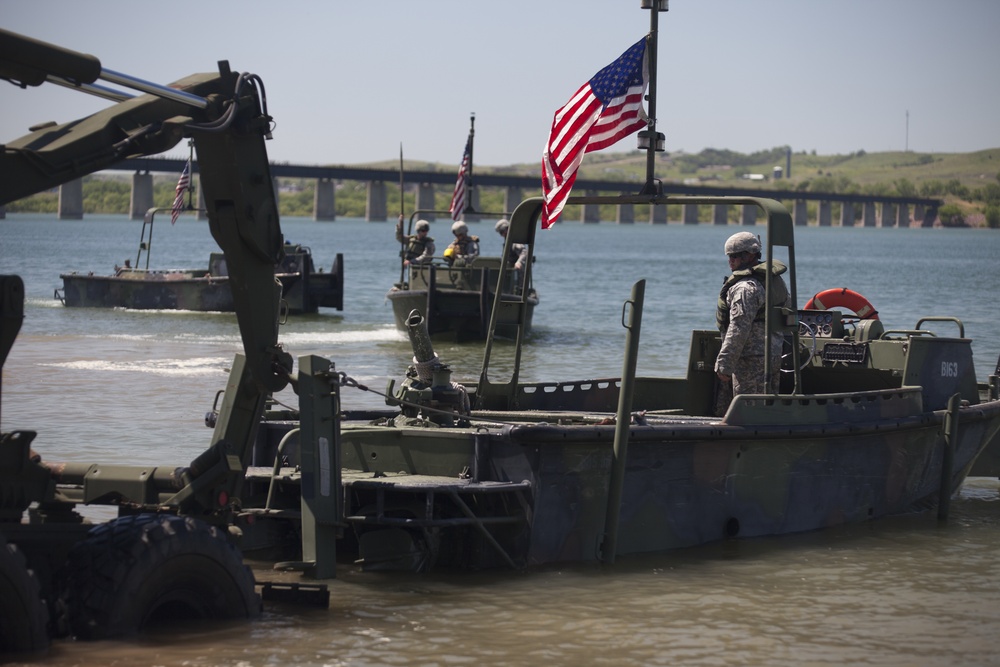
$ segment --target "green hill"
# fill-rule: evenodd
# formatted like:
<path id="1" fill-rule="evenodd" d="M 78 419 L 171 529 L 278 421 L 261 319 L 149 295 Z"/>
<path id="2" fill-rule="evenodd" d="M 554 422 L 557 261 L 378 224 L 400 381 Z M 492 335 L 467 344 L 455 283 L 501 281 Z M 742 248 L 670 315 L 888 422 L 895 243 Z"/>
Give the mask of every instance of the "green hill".
<path id="1" fill-rule="evenodd" d="M 859 152 L 846 155 L 819 155 L 803 152 L 789 154 L 786 147 L 746 154 L 708 148 L 698 153 L 657 154 L 655 177 L 665 182 L 705 185 L 737 185 L 749 188 L 886 195 L 921 196 L 941 199 L 946 203 L 945 212 L 957 211 L 970 225 L 1000 227 L 1000 147 L 971 153 Z M 585 157 L 579 171 L 579 178 L 645 182 L 646 154 L 640 151 L 591 153 Z M 539 174 L 539 163 L 502 166 L 475 165 L 476 172 L 534 176 Z M 413 164 L 413 168 L 434 168 L 447 171 L 450 166 L 427 163 Z M 782 168 L 781 180 L 774 179 L 775 166 Z M 759 175 L 763 180 L 746 180 L 745 175 Z M 377 166 L 393 168 L 387 161 Z"/>

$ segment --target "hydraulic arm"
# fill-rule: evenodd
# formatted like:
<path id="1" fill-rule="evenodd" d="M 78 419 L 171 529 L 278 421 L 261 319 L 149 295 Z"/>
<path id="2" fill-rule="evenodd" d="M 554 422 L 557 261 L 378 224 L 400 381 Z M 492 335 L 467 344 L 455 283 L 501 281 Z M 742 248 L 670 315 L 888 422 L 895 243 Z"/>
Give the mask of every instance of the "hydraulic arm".
<path id="1" fill-rule="evenodd" d="M 22 88 L 51 82 L 114 101 L 113 105 L 88 117 L 61 124 L 49 123 L 35 126 L 27 136 L 5 143 L 0 160 L 0 205 L 110 167 L 124 159 L 164 152 L 185 138 L 193 139 L 211 233 L 225 254 L 246 361 L 237 364 L 227 390 L 228 412 L 216 429 L 205 467 L 220 469 L 218 489 L 230 495 L 238 490 L 243 477 L 239 462 L 245 465 L 268 394 L 287 386 L 293 360 L 277 343 L 281 289 L 273 270 L 282 258 L 284 246 L 264 139 L 270 137 L 271 122 L 262 83 L 256 75 L 234 73 L 223 60 L 217 73 L 193 75 L 165 87 L 102 68 L 99 59 L 0 29 L 0 77 Z M 136 95 L 103 86 L 98 79 L 139 91 Z M 15 335 L 13 314 L 2 339 Z M 4 298 L 5 310 L 16 309 L 15 299 Z M 13 281 L 4 281 L 5 292 L 16 291 Z M 9 344 L 0 346 L 5 358 Z"/>

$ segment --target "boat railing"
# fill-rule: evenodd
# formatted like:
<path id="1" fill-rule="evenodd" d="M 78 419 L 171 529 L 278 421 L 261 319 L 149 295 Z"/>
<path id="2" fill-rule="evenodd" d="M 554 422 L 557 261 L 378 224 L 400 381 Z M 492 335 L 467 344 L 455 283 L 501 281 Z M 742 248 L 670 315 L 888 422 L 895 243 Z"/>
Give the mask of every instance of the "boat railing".
<path id="1" fill-rule="evenodd" d="M 566 205 L 620 205 L 624 204 L 656 206 L 679 205 L 712 205 L 753 206 L 763 210 L 767 217 L 766 260 L 766 275 L 765 288 L 771 304 L 774 251 L 783 247 L 787 253 L 787 285 L 792 305 L 797 303 L 793 221 L 788 211 L 779 201 L 762 197 L 666 195 L 655 192 L 651 194 L 568 197 Z M 497 409 L 517 408 L 521 397 L 518 390 L 522 336 L 519 331 L 515 353 L 509 367 L 491 373 L 492 335 L 488 336 L 478 384 L 477 406 L 493 406 Z M 792 370 L 791 394 L 801 393 L 800 352 L 797 314 L 795 310 L 776 307 L 765 310 L 765 327 L 768 334 L 781 334 L 792 338 Z M 505 248 L 514 243 L 523 243 L 533 250 L 535 232 L 542 212 L 543 200 L 538 196 L 523 201 L 512 214 Z M 500 314 L 500 304 L 498 299 L 491 315 L 490 332 L 494 331 Z M 765 363 L 765 373 L 771 375 L 772 359 L 767 355 Z M 530 282 L 531 264 L 530 251 L 526 272 Z M 707 369 L 703 374 L 710 378 L 714 374 Z"/>
<path id="2" fill-rule="evenodd" d="M 422 219 L 426 220 L 431 224 L 440 219 L 450 227 L 452 223 L 451 212 L 431 209 L 417 209 L 410 214 L 404 234 L 407 238 L 415 233 L 415 224 Z M 509 212 L 486 212 L 470 211 L 477 219 L 486 218 L 494 218 L 498 220 L 502 218 L 510 218 L 513 214 Z M 400 284 L 405 283 L 406 273 L 405 256 L 406 244 L 402 243 L 400 250 Z M 438 261 L 435 257 L 435 266 L 443 265 L 443 260 Z M 440 249 L 441 253 L 448 244 L 443 244 Z M 410 289 L 416 289 L 411 285 Z"/>
<path id="3" fill-rule="evenodd" d="M 448 289 L 482 291 L 485 285 L 489 291 L 494 292 L 500 278 L 500 270 L 503 259 L 499 257 L 487 257 L 479 256 L 468 264 L 449 264 L 445 260 L 437 258 L 428 263 L 420 264 L 410 263 L 407 286 L 411 290 L 421 290 L 430 289 L 432 285 L 438 289 Z M 507 272 L 500 290 L 501 294 L 519 294 L 521 290 L 520 280 L 524 277 L 514 272 Z"/>

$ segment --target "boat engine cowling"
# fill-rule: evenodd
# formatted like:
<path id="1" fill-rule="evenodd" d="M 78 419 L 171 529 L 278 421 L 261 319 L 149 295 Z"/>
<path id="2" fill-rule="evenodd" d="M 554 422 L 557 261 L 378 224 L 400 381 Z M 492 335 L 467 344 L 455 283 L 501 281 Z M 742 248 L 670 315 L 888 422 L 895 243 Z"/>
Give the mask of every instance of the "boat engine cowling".
<path id="1" fill-rule="evenodd" d="M 399 404 L 404 418 L 420 418 L 442 426 L 453 426 L 464 422 L 470 411 L 470 402 L 465 386 L 451 381 L 451 369 L 442 362 L 434 351 L 427 329 L 425 319 L 419 311 L 413 309 L 406 320 L 407 331 L 414 353 L 413 364 L 408 367 L 406 377 L 397 389 L 391 381 L 387 395 L 387 404 Z"/>

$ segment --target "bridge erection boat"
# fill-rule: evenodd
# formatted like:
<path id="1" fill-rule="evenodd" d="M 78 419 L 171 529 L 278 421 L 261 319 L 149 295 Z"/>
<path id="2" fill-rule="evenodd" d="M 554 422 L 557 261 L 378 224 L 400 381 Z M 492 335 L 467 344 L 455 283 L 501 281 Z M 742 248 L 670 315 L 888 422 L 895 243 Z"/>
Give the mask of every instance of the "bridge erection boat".
<path id="1" fill-rule="evenodd" d="M 182 310 L 214 312 L 233 312 L 235 308 L 226 258 L 223 252 L 211 252 L 207 268 L 196 269 L 149 269 L 149 252 L 155 209 L 151 209 L 146 215 L 135 266 L 116 267 L 114 273 L 109 275 L 76 272 L 60 274 L 64 287 L 53 295 L 68 307 L 124 308 L 146 310 Z M 343 256 L 338 253 L 329 272 L 316 269 L 310 247 L 299 244 L 284 243 L 282 259 L 275 265 L 275 278 L 280 283 L 281 299 L 286 313 L 293 314 L 316 313 L 320 307 L 343 310 L 344 268 Z M 138 267 L 145 252 L 145 267 Z"/>
<path id="2" fill-rule="evenodd" d="M 527 230 L 532 237 L 524 241 L 515 241 L 509 232 L 505 246 L 505 257 L 512 243 L 521 243 L 527 247 L 528 256 L 523 270 L 515 270 L 500 257 L 478 256 L 470 264 L 458 266 L 436 257 L 430 263 L 401 265 L 401 280 L 393 285 L 386 297 L 392 305 L 395 324 L 400 331 L 407 331 L 407 322 L 412 311 L 417 310 L 423 315 L 428 332 L 433 338 L 450 339 L 459 342 L 485 339 L 489 331 L 490 317 L 496 304 L 499 320 L 495 329 L 495 335 L 510 339 L 530 331 L 534 309 L 540 301 L 531 278 L 533 230 Z M 410 232 L 417 218 L 430 212 L 417 210 L 409 219 Z"/>
<path id="3" fill-rule="evenodd" d="M 718 331 L 692 331 L 685 377 L 651 377 L 636 373 L 644 282 L 638 281 L 622 313 L 626 342 L 622 377 L 521 383 L 518 354 L 511 368 L 490 368 L 490 336 L 479 381 L 452 382 L 450 369 L 435 356 L 419 312 L 408 320 L 415 362 L 400 385 L 391 382 L 386 401 L 393 408 L 381 412 L 345 413 L 337 431 L 336 464 L 323 463 L 341 475 L 344 532 L 337 546 L 370 567 L 426 568 L 436 563 L 463 567 L 522 566 L 564 561 L 613 560 L 617 556 L 686 547 L 718 540 L 788 534 L 937 507 L 942 516 L 981 451 L 1000 438 L 1000 385 L 996 376 L 978 384 L 964 323 L 952 316 L 923 318 L 911 329 L 889 329 L 879 319 L 864 319 L 836 310 L 770 307 L 765 314 L 767 331 L 783 333 L 787 342 L 780 393 L 736 396 L 723 416 L 714 416 L 716 389 L 714 362 L 722 342 Z M 244 502 L 244 546 L 265 549 L 267 539 L 255 544 L 252 530 L 271 514 L 299 506 L 299 484 L 320 472 L 297 453 L 295 428 L 306 430 L 304 414 L 275 414 L 264 423 L 255 458 L 263 467 L 250 469 Z M 791 302 L 797 303 L 793 221 L 776 200 L 638 195 L 624 200 L 646 204 L 720 203 L 758 206 L 768 215 L 767 262 L 776 250 L 787 253 Z M 512 231 L 534 226 L 543 205 L 540 198 L 522 202 L 511 218 Z M 624 198 L 574 198 L 571 202 L 607 204 Z M 330 383 L 357 386 L 348 377 L 333 374 Z M 279 463 L 275 463 L 276 442 L 283 441 Z M 951 329 L 938 336 L 928 327 Z"/>
<path id="4" fill-rule="evenodd" d="M 651 32 L 585 85 L 581 96 L 595 85 L 605 97 L 594 104 L 594 123 L 611 99 L 623 133 L 639 131 L 639 145 L 648 151 L 646 181 L 637 195 L 568 197 L 582 145 L 567 150 L 561 141 L 587 135 L 577 126 L 561 131 L 577 97 L 556 113 L 543 165 L 561 158 L 564 163 L 543 168 L 543 197 L 524 200 L 511 214 L 507 242 L 535 244 L 535 227 L 552 224 L 562 206 L 749 206 L 765 213 L 763 336 L 782 338 L 786 352 L 778 362 L 765 354 L 764 377 L 781 372 L 775 393 L 743 394 L 720 401 L 715 363 L 723 343 L 719 330 L 676 332 L 691 339 L 683 376 L 653 377 L 638 369 L 645 281 L 638 279 L 621 310 L 624 355 L 620 377 L 589 377 L 572 368 L 557 382 L 521 381 L 521 345 L 529 311 L 524 300 L 506 309 L 504 300 L 494 299 L 479 378 L 460 382 L 434 352 L 424 311 L 413 309 L 403 320 L 413 347 L 413 361 L 400 382 L 390 381 L 384 394 L 387 409 L 361 412 L 340 409 L 341 387 L 368 389 L 325 358 L 300 358 L 298 380 L 301 409 L 267 413 L 255 441 L 237 522 L 245 551 L 262 553 L 288 547 L 287 533 L 272 526 L 297 516 L 303 566 L 320 574 L 331 574 L 338 553 L 371 568 L 520 567 L 567 561 L 614 561 L 618 556 L 671 550 L 722 540 L 791 534 L 937 507 L 938 517 L 947 516 L 950 499 L 983 451 L 1000 443 L 1000 380 L 995 373 L 980 383 L 963 322 L 951 313 L 922 317 L 910 328 L 888 328 L 871 307 L 847 314 L 830 307 L 867 305 L 865 298 L 842 300 L 847 290 L 823 291 L 799 306 L 794 223 L 781 202 L 760 197 L 664 195 L 652 170 L 662 134 L 655 132 L 655 76 L 645 77 L 655 66 L 657 17 L 667 3 L 650 2 Z M 501 326 L 514 329 L 515 349 L 493 357 L 494 339 Z M 788 267 L 782 281 L 773 279 L 778 261 Z M 246 385 L 233 372 L 230 387 Z M 595 135 L 600 145 L 612 131 Z M 220 422 L 231 409 L 219 408 Z"/>

